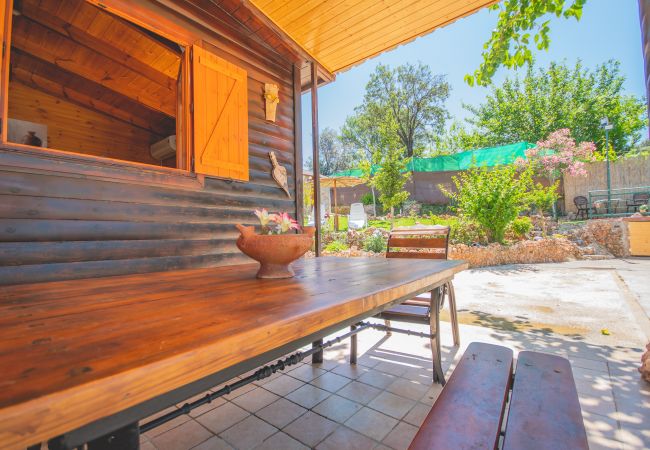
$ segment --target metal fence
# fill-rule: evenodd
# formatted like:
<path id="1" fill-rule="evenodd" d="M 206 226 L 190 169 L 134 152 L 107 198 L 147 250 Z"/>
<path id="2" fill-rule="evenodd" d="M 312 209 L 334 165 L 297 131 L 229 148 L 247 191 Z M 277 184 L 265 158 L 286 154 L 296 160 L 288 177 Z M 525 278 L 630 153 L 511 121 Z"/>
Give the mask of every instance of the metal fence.
<path id="1" fill-rule="evenodd" d="M 589 218 L 612 217 L 617 217 L 628 216 L 638 211 L 640 206 L 648 204 L 650 199 L 650 186 L 644 186 L 640 187 L 622 188 L 607 190 L 595 190 L 589 191 L 588 195 L 587 214 Z"/>

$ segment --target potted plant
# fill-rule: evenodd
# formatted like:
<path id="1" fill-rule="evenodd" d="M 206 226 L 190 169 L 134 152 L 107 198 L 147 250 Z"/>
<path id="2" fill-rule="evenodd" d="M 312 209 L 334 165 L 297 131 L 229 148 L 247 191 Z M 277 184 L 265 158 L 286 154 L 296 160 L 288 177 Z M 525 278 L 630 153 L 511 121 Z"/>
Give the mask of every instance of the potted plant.
<path id="1" fill-rule="evenodd" d="M 257 274 L 257 278 L 289 278 L 295 275 L 291 263 L 305 254 L 313 246 L 315 227 L 304 227 L 301 233 L 293 233 L 293 231 L 300 231 L 300 225 L 287 213 L 271 214 L 265 209 L 258 209 L 253 212 L 259 219 L 262 231 L 258 235 L 253 226 L 236 225 L 241 234 L 237 240 L 236 245 L 243 253 L 260 263 L 260 268 Z"/>

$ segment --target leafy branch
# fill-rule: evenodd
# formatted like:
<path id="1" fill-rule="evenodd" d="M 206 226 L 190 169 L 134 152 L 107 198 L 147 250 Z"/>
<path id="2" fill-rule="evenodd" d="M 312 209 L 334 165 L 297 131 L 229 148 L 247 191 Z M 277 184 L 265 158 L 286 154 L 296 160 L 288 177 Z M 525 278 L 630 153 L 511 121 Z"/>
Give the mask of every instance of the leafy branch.
<path id="1" fill-rule="evenodd" d="M 472 74 L 467 74 L 464 79 L 471 86 L 475 85 L 486 86 L 490 84 L 493 77 L 499 67 L 516 68 L 533 62 L 532 44 L 538 50 L 547 50 L 550 44 L 549 27 L 550 19 L 539 22 L 544 18 L 549 15 L 580 20 L 584 6 L 587 0 L 505 0 L 490 7 L 490 9 L 500 11 L 497 26 L 493 31 L 490 38 L 484 45 L 483 60 L 478 69 Z"/>

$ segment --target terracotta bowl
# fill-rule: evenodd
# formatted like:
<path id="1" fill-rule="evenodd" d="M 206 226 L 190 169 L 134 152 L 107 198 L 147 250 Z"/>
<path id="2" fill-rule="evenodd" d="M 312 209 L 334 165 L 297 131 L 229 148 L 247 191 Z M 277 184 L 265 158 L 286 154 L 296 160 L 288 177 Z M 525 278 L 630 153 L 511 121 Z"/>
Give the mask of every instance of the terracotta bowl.
<path id="1" fill-rule="evenodd" d="M 241 234 L 236 243 L 237 247 L 245 254 L 260 263 L 260 268 L 257 274 L 257 278 L 289 278 L 295 275 L 290 264 L 305 254 L 313 246 L 315 227 L 304 227 L 302 234 L 260 235 L 255 233 L 254 227 L 236 224 Z"/>

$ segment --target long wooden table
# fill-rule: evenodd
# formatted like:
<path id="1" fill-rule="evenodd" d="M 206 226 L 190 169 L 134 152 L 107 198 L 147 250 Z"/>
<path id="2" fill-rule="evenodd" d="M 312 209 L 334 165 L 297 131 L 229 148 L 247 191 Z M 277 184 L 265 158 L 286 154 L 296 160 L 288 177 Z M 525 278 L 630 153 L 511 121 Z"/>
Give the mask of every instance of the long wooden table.
<path id="1" fill-rule="evenodd" d="M 81 443 L 140 419 L 363 319 L 415 295 L 433 290 L 467 267 L 465 262 L 371 258 L 318 258 L 300 260 L 295 264 L 296 278 L 281 280 L 260 280 L 255 278 L 256 264 L 0 287 L 0 448 L 23 448 L 59 435 L 68 435 L 68 443 Z"/>

